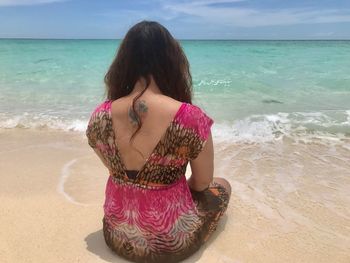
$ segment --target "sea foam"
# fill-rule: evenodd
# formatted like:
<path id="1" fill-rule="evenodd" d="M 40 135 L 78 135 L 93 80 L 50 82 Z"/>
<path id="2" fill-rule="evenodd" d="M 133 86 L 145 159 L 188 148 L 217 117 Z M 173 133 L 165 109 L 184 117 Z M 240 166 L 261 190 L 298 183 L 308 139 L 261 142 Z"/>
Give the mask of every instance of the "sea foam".
<path id="1" fill-rule="evenodd" d="M 274 114 L 256 114 L 248 116 L 244 118 L 230 121 L 217 119 L 214 117 L 214 123 L 212 131 L 214 137 L 217 142 L 236 143 L 264 143 L 282 140 L 287 138 L 299 142 L 335 142 L 342 143 L 350 140 L 350 110 L 339 111 L 329 114 L 322 112 L 295 112 L 289 113 L 281 112 Z M 17 128 L 32 129 L 49 129 L 65 131 L 84 132 L 87 126 L 88 118 L 72 119 L 49 115 L 25 113 L 21 115 L 9 116 L 5 114 L 0 114 L 0 128 L 7 129 Z"/>

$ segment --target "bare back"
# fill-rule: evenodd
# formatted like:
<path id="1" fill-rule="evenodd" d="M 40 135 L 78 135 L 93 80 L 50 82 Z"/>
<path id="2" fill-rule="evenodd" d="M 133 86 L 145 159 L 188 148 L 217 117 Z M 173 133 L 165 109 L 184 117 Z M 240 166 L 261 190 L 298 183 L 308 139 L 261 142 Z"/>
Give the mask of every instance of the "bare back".
<path id="1" fill-rule="evenodd" d="M 137 109 L 142 121 L 142 126 L 130 144 L 131 135 L 137 130 L 137 122 L 133 119 L 132 112 L 132 101 L 137 94 L 133 94 L 113 101 L 111 107 L 113 128 L 115 135 L 115 142 L 118 147 L 122 160 L 127 170 L 139 171 L 144 167 L 153 151 L 168 129 L 176 114 L 180 108 L 182 103 L 167 96 L 160 94 L 156 94 L 151 91 L 146 90 L 144 94 L 139 99 L 136 108 L 141 108 L 141 110 Z M 213 166 L 213 144 L 211 135 L 210 133 L 207 143 L 202 151 L 195 160 L 190 161 L 191 167 L 192 175 L 188 182 L 191 188 L 200 191 L 208 187 L 213 178 L 214 167 Z"/>
<path id="2" fill-rule="evenodd" d="M 137 126 L 132 115 L 132 103 L 134 96 L 127 96 L 114 101 L 111 106 L 113 127 L 115 135 L 116 142 L 125 166 L 129 170 L 141 170 L 149 157 L 173 120 L 182 103 L 164 95 L 149 93 L 146 91 L 137 101 L 142 108 L 142 112 L 137 112 L 141 115 L 142 125 L 130 145 L 130 139 L 132 135 L 136 130 Z"/>

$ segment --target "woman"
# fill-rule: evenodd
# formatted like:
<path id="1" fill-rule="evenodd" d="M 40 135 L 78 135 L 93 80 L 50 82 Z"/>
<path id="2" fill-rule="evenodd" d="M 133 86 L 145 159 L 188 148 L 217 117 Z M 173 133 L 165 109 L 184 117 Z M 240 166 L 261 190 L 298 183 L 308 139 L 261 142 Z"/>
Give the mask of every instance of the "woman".
<path id="1" fill-rule="evenodd" d="M 210 129 L 213 121 L 203 110 L 192 104 L 192 82 L 187 59 L 179 44 L 163 26 L 156 22 L 142 21 L 131 28 L 121 43 L 117 55 L 105 77 L 108 99 L 97 107 L 91 116 L 86 133 L 89 143 L 109 171 L 110 175 L 106 186 L 103 225 L 104 237 L 108 246 L 120 256 L 136 262 L 177 262 L 186 258 L 198 250 L 216 228 L 219 220 L 227 207 L 231 191 L 229 183 L 223 178 L 213 178 L 213 144 Z M 186 181 L 185 173 L 188 162 L 192 171 L 191 177 Z"/>

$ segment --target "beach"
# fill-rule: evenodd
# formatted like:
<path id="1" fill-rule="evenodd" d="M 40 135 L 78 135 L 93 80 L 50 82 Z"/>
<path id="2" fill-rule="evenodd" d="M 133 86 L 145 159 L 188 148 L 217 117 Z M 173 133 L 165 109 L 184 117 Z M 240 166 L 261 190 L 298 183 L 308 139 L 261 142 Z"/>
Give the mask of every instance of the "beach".
<path id="1" fill-rule="evenodd" d="M 350 149 L 342 147 L 329 147 L 315 143 L 296 146 L 285 141 L 283 146 L 270 144 L 262 146 L 250 144 L 236 144 L 226 148 L 218 143 L 215 148 L 215 174 L 222 176 L 229 180 L 232 186 L 232 195 L 229 207 L 213 236 L 203 248 L 185 262 L 350 262 L 350 208 L 349 189 Z M 108 172 L 87 145 L 86 138 L 80 133 L 15 129 L 17 130 L 2 130 L 0 134 L 1 157 L 0 162 L 1 213 L 0 222 L 1 226 L 0 253 L 3 262 L 126 262 L 117 256 L 105 245 L 102 232 L 104 188 L 108 176 Z M 292 163 L 288 157 L 295 156 Z"/>
<path id="2" fill-rule="evenodd" d="M 212 130 L 215 154 L 214 165 L 215 176 L 227 178 L 232 187 L 230 204 L 215 233 L 201 249 L 185 262 L 221 263 L 320 262 L 350 262 L 350 77 L 350 41 L 208 41 L 186 40 L 181 42 L 191 65 L 194 95 L 193 103 L 201 107 L 215 121 Z M 0 261 L 8 263 L 27 262 L 126 262 L 111 251 L 103 241 L 102 227 L 104 192 L 109 173 L 88 144 L 85 132 L 90 115 L 96 106 L 105 100 L 103 78 L 121 40 L 28 40 L 0 39 Z"/>

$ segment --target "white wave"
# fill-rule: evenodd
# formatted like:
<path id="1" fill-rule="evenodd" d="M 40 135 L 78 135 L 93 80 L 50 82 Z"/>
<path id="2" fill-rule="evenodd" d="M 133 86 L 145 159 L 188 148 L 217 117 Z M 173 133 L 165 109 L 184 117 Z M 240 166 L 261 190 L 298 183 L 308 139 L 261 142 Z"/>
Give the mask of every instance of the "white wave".
<path id="1" fill-rule="evenodd" d="M 320 112 L 297 112 L 287 113 L 281 112 L 274 114 L 270 114 L 252 115 L 245 118 L 231 121 L 223 121 L 217 120 L 213 128 L 213 135 L 216 141 L 221 142 L 232 142 L 261 143 L 278 141 L 284 138 L 289 138 L 295 141 L 307 143 L 315 140 L 323 142 L 340 142 L 350 139 L 350 110 L 345 111 L 338 111 L 330 113 Z M 21 115 L 12 116 L 8 114 L 0 113 L 0 128 L 8 128 L 6 129 L 16 128 L 53 129 L 67 131 L 85 132 L 88 120 L 83 118 L 71 119 L 67 119 L 57 116 L 41 114 L 30 114 L 25 112 Z"/>
<path id="2" fill-rule="evenodd" d="M 347 125 L 349 125 L 350 127 L 350 110 L 348 110 L 344 112 L 347 114 L 346 118 L 347 116 L 347 120 L 343 122 L 342 123 L 342 124 Z"/>
<path id="3" fill-rule="evenodd" d="M 73 159 L 66 163 L 65 163 L 63 167 L 62 166 L 61 174 L 58 185 L 57 186 L 57 192 L 63 195 L 67 201 L 68 201 L 74 204 L 82 206 L 89 206 L 89 204 L 86 204 L 78 202 L 72 197 L 67 193 L 65 191 L 64 187 L 65 183 L 70 175 L 70 169 L 77 161 L 77 159 Z"/>
<path id="4" fill-rule="evenodd" d="M 350 111 L 346 111 L 347 117 L 343 111 L 342 114 L 343 118 L 337 119 L 320 112 L 302 113 L 304 112 L 283 113 L 260 115 L 252 115 L 243 119 L 227 122 L 216 123 L 213 128 L 213 135 L 217 142 L 233 142 L 256 143 L 262 143 L 276 141 L 280 140 L 284 138 L 289 138 L 295 141 L 309 142 L 313 141 L 324 142 L 337 142 L 341 143 L 345 140 L 350 140 L 350 124 L 349 120 L 350 116 Z M 346 116 L 347 121 L 343 121 Z"/>
<path id="5" fill-rule="evenodd" d="M 200 80 L 200 82 L 198 84 L 199 88 L 201 86 L 217 86 L 219 85 L 228 86 L 233 82 L 230 80 Z"/>
<path id="6" fill-rule="evenodd" d="M 81 132 L 86 130 L 87 124 L 88 121 L 83 119 L 75 119 L 67 120 L 62 117 L 38 114 L 33 115 L 26 112 L 21 115 L 10 116 L 4 113 L 0 113 L 0 128 L 10 129 L 13 128 L 24 128 L 45 129 L 45 128 L 58 130 L 69 131 L 76 131 Z"/>

